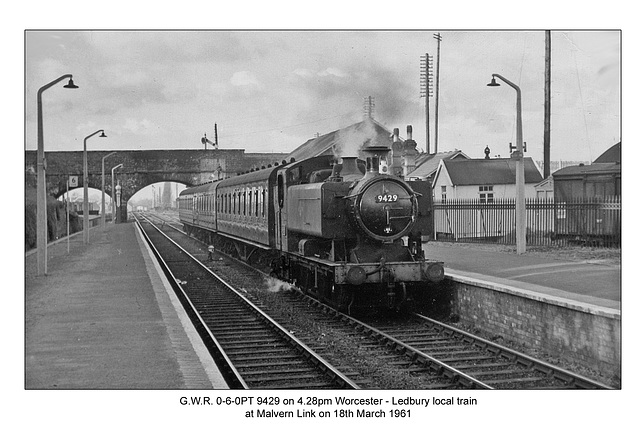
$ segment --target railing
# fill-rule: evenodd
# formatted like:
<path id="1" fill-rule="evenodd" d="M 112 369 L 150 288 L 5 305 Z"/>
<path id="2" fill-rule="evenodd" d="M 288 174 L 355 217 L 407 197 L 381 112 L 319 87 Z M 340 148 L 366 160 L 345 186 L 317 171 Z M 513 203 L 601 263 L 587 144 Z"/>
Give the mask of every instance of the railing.
<path id="1" fill-rule="evenodd" d="M 527 232 L 527 245 L 560 245 L 575 244 L 604 247 L 620 247 L 621 237 L 621 196 L 612 196 L 559 202 L 552 200 L 526 199 Z M 502 244 L 515 244 L 515 199 L 500 199 L 487 203 L 476 200 L 451 200 L 434 202 L 434 231 L 436 240 L 443 241 L 474 242 L 486 242 Z"/>

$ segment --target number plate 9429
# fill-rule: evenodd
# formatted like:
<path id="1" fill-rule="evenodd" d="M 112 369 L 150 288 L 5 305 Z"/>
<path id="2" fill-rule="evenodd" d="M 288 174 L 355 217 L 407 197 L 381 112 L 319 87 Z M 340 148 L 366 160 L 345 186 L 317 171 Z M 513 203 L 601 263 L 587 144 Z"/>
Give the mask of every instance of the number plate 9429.
<path id="1" fill-rule="evenodd" d="M 377 195 L 374 200 L 378 203 L 385 203 L 394 202 L 398 201 L 398 195 L 396 194 L 386 194 L 382 195 Z"/>

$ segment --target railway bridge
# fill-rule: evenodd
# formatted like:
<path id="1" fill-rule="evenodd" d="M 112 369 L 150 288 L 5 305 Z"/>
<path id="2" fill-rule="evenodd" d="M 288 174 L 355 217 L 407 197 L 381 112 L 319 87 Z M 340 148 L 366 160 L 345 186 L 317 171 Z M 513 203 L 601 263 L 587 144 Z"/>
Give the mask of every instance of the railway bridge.
<path id="1" fill-rule="evenodd" d="M 283 153 L 245 153 L 244 149 L 190 149 L 188 150 L 143 150 L 87 151 L 88 169 L 88 187 L 102 190 L 102 163 L 104 156 L 105 172 L 105 193 L 113 197 L 113 190 L 111 184 L 111 169 L 117 165 L 122 164 L 116 171 L 117 181 L 121 186 L 121 203 L 116 212 L 116 222 L 127 221 L 127 202 L 136 193 L 147 186 L 158 182 L 171 181 L 191 186 L 216 179 L 234 176 L 238 173 L 279 161 L 287 155 Z M 79 188 L 83 186 L 83 151 L 57 151 L 45 152 L 46 164 L 46 184 L 48 194 L 57 199 L 67 191 L 67 180 L 69 176 L 77 176 Z M 25 151 L 25 177 L 27 186 L 36 187 L 37 171 L 37 151 Z"/>

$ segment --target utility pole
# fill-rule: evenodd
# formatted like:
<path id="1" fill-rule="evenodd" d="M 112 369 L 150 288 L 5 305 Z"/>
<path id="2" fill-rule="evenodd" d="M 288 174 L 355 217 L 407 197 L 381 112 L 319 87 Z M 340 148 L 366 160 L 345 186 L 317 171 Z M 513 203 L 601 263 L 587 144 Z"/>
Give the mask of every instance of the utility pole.
<path id="1" fill-rule="evenodd" d="M 436 80 L 435 103 L 435 136 L 434 153 L 438 153 L 438 128 L 439 94 L 439 71 L 440 63 L 440 43 L 442 39 L 440 33 L 436 33 L 438 34 L 434 34 L 434 38 L 438 41 L 437 46 L 437 57 Z"/>
<path id="2" fill-rule="evenodd" d="M 375 105 L 375 101 L 373 97 L 369 96 L 364 99 L 364 106 L 363 106 L 365 118 L 369 119 L 373 119 Z"/>
<path id="3" fill-rule="evenodd" d="M 425 118 L 426 122 L 425 126 L 426 132 L 426 153 L 430 155 L 430 125 L 429 102 L 429 97 L 432 96 L 433 70 L 433 58 L 428 53 L 421 57 L 420 65 L 421 69 L 420 76 L 421 97 L 425 97 Z"/>
<path id="4" fill-rule="evenodd" d="M 551 30 L 545 30 L 545 94 L 544 117 L 543 157 L 543 178 L 547 178 L 550 174 L 550 132 L 551 96 Z"/>

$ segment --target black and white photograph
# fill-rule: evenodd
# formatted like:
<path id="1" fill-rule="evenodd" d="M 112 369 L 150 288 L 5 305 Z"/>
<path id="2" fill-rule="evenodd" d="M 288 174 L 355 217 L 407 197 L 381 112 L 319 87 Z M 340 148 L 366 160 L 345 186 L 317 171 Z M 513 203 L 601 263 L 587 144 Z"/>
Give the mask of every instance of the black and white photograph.
<path id="1" fill-rule="evenodd" d="M 622 332 L 622 299 L 629 314 L 633 295 L 623 284 L 622 243 L 622 49 L 627 43 L 625 30 L 611 22 L 587 26 L 473 27 L 402 26 L 402 17 L 413 13 L 405 7 L 386 26 L 286 26 L 269 29 L 263 26 L 141 27 L 30 25 L 23 28 L 23 166 L 24 262 L 14 275 L 23 282 L 19 347 L 13 359 L 22 363 L 16 381 L 19 409 L 33 405 L 45 423 L 73 440 L 154 437 L 163 438 L 248 436 L 280 441 L 353 437 L 380 440 L 402 437 L 481 437 L 472 428 L 503 428 L 523 440 L 561 439 L 599 440 L 623 432 L 634 369 L 622 365 L 634 353 L 622 342 L 636 337 Z M 625 220 L 625 248 L 633 221 Z"/>

